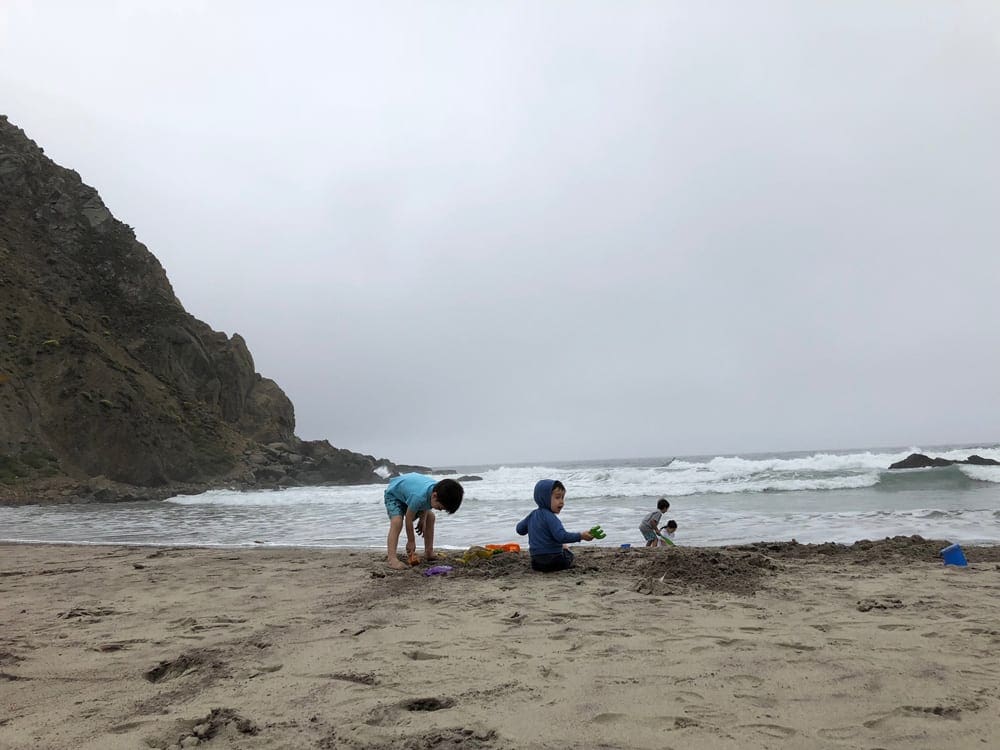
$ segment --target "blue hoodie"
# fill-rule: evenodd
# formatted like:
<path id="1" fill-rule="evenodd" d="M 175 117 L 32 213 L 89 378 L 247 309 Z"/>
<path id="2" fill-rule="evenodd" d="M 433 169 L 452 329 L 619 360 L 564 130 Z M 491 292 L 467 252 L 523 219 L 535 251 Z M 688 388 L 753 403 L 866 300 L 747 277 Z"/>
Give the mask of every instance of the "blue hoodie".
<path id="1" fill-rule="evenodd" d="M 554 554 L 562 553 L 562 544 L 581 542 L 582 537 L 579 532 L 567 532 L 556 514 L 551 511 L 551 496 L 555 480 L 544 479 L 537 482 L 534 489 L 534 499 L 538 507 L 516 525 L 516 532 L 520 535 L 529 534 L 529 547 L 531 555 Z"/>

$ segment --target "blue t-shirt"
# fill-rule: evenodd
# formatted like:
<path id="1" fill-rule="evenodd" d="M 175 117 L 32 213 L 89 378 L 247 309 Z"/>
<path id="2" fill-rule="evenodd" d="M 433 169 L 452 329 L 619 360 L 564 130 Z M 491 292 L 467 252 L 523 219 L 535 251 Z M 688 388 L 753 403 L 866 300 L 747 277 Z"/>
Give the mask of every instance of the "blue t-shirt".
<path id="1" fill-rule="evenodd" d="M 403 504 L 416 515 L 431 508 L 430 499 L 437 481 L 430 477 L 419 473 L 409 473 L 398 476 L 390 481 L 384 493 L 385 499 L 394 499 Z"/>

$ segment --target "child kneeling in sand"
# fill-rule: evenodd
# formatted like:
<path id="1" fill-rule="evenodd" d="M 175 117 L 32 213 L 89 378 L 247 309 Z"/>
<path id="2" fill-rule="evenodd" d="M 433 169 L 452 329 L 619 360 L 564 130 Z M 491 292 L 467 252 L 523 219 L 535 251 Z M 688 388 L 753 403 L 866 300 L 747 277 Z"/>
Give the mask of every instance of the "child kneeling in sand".
<path id="1" fill-rule="evenodd" d="M 678 526 L 675 520 L 670 519 L 667 523 L 660 531 L 658 535 L 658 546 L 675 546 L 674 537 Z"/>
<path id="2" fill-rule="evenodd" d="M 392 479 L 384 492 L 385 507 L 390 520 L 387 542 L 387 564 L 394 569 L 405 569 L 406 565 L 398 559 L 397 552 L 398 539 L 401 531 L 405 526 L 407 536 L 406 551 L 409 558 L 415 556 L 414 519 L 417 518 L 416 533 L 424 537 L 425 561 L 435 560 L 434 547 L 435 510 L 444 510 L 449 514 L 456 512 L 460 506 L 464 495 L 464 488 L 454 479 L 444 479 L 437 481 L 426 475 L 415 473 L 406 473 Z"/>
<path id="3" fill-rule="evenodd" d="M 588 532 L 567 532 L 557 516 L 564 506 L 565 486 L 557 480 L 544 479 L 537 482 L 534 489 L 534 498 L 537 508 L 517 524 L 516 531 L 519 535 L 528 535 L 532 569 L 542 572 L 551 572 L 567 569 L 573 564 L 574 554 L 563 545 L 583 540 L 590 541 L 594 537 Z"/>

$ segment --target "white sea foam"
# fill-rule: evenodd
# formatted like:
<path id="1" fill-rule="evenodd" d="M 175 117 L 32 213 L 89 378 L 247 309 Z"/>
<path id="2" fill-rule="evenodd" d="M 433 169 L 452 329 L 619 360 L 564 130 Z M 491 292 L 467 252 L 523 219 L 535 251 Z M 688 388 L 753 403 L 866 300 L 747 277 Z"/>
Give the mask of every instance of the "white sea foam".
<path id="1" fill-rule="evenodd" d="M 302 487 L 273 490 L 240 491 L 236 490 L 215 490 L 196 495 L 185 495 L 169 498 L 166 502 L 181 505 L 262 506 L 305 505 L 324 505 L 347 506 L 370 503 L 375 500 L 381 502 L 385 486 L 380 484 L 370 485 Z"/>
<path id="2" fill-rule="evenodd" d="M 1000 466 L 963 465 L 959 467 L 962 473 L 977 481 L 996 483 L 1000 484 Z"/>

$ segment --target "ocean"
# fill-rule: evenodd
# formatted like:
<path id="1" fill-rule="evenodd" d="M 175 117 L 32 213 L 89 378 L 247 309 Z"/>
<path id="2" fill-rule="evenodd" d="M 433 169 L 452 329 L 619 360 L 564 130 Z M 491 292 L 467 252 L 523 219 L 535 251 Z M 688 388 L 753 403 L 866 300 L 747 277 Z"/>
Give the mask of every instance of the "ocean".
<path id="1" fill-rule="evenodd" d="M 514 533 L 515 523 L 534 508 L 531 489 L 539 478 L 559 479 L 568 487 L 561 519 L 568 530 L 584 530 L 600 523 L 608 535 L 599 545 L 643 544 L 637 527 L 644 514 L 654 509 L 658 498 L 667 497 L 672 505 L 664 517 L 678 521 L 677 544 L 708 546 L 764 541 L 843 542 L 914 534 L 966 544 L 1000 544 L 1000 467 L 960 465 L 942 468 L 888 471 L 886 467 L 915 451 L 957 460 L 975 454 L 1000 461 L 1000 445 L 987 445 L 679 457 L 456 467 L 461 475 L 479 475 L 483 480 L 465 482 L 465 502 L 455 515 L 438 514 L 436 546 L 447 548 L 525 540 Z M 249 492 L 220 490 L 158 502 L 0 507 L 0 537 L 3 541 L 225 546 L 283 546 L 381 548 L 385 543 L 387 520 L 382 499 L 384 484 L 342 487 L 308 487 Z"/>

